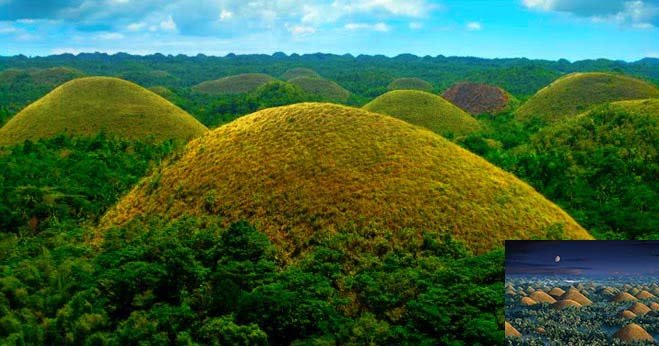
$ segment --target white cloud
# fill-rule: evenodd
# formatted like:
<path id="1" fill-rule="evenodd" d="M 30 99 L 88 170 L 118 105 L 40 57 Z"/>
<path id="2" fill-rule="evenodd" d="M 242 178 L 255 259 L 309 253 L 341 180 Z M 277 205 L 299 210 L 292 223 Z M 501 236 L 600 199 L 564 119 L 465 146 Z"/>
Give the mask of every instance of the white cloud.
<path id="1" fill-rule="evenodd" d="M 9 25 L 7 26 L 0 26 L 0 34 L 9 34 L 14 33 L 18 31 L 15 27 Z"/>
<path id="2" fill-rule="evenodd" d="M 302 25 L 294 25 L 292 26 L 286 25 L 287 29 L 294 35 L 297 36 L 301 36 L 315 33 L 316 29 L 314 27 Z"/>
<path id="3" fill-rule="evenodd" d="M 233 18 L 233 12 L 230 11 L 225 9 L 222 9 L 219 17 L 220 21 L 224 21 L 229 20 L 232 18 Z"/>
<path id="4" fill-rule="evenodd" d="M 432 5 L 424 0 L 367 0 L 357 1 L 335 0 L 332 6 L 343 10 L 349 13 L 356 12 L 367 12 L 380 11 L 399 16 L 418 17 L 426 16 L 431 11 L 438 6 L 436 5 Z"/>
<path id="5" fill-rule="evenodd" d="M 354 31 L 363 30 L 368 30 L 382 32 L 386 32 L 390 31 L 390 27 L 385 23 L 384 22 L 381 22 L 373 24 L 363 23 L 349 23 L 344 25 L 344 28 L 348 30 Z"/>
<path id="6" fill-rule="evenodd" d="M 415 30 L 421 29 L 423 26 L 424 25 L 420 22 L 410 22 L 409 24 L 409 28 Z"/>
<path id="7" fill-rule="evenodd" d="M 177 27 L 177 26 L 171 15 L 169 15 L 166 19 L 160 22 L 159 27 L 164 31 L 176 31 Z"/>
<path id="8" fill-rule="evenodd" d="M 134 31 L 139 31 L 145 28 L 147 24 L 143 22 L 135 22 L 137 23 L 132 23 L 126 26 L 126 30 L 136 32 Z"/>
<path id="9" fill-rule="evenodd" d="M 482 28 L 482 24 L 478 22 L 468 22 L 466 25 L 467 30 L 472 31 L 480 31 Z"/>

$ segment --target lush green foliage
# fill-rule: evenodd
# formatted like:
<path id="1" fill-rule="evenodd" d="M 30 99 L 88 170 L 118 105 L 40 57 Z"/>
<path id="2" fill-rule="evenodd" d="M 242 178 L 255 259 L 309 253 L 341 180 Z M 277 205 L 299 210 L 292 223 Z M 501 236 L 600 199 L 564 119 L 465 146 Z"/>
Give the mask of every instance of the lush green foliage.
<path id="1" fill-rule="evenodd" d="M 22 232 L 35 233 L 54 224 L 67 221 L 97 220 L 107 208 L 112 205 L 144 175 L 152 164 L 158 163 L 175 150 L 175 144 L 169 141 L 158 144 L 149 144 L 142 142 L 130 142 L 107 138 L 102 134 L 92 138 L 73 138 L 61 136 L 48 140 L 36 142 L 28 141 L 22 144 L 3 149 L 0 154 L 0 230 L 13 233 Z"/>
<path id="2" fill-rule="evenodd" d="M 296 85 L 284 82 L 275 81 L 266 84 L 249 93 L 234 95 L 223 95 L 215 96 L 182 90 L 177 94 L 170 94 L 168 99 L 196 116 L 201 122 L 210 127 L 214 127 L 231 121 L 243 115 L 267 108 L 311 101 L 317 101 L 321 98 L 309 94 Z"/>
<path id="3" fill-rule="evenodd" d="M 3 123 L 3 112 L 6 121 L 6 116 L 10 114 L 14 114 L 21 110 L 24 106 L 44 95 L 58 85 L 67 81 L 84 75 L 82 72 L 74 69 L 59 67 L 42 69 L 8 69 L 0 72 L 0 127 Z"/>
<path id="4" fill-rule="evenodd" d="M 462 145 L 529 183 L 546 196 L 558 204 L 598 238 L 629 239 L 654 239 L 658 238 L 659 188 L 657 178 L 659 167 L 657 155 L 659 128 L 657 100 L 623 101 L 599 108 L 588 114 L 540 131 L 538 124 L 518 122 L 510 115 L 480 118 L 487 130 L 464 137 L 459 140 Z"/>
<path id="5" fill-rule="evenodd" d="M 311 69 L 301 67 L 297 67 L 286 71 L 286 72 L 281 75 L 281 79 L 284 80 L 288 81 L 292 79 L 300 77 L 317 78 L 321 78 L 321 77 L 318 73 Z"/>
<path id="6" fill-rule="evenodd" d="M 347 258 L 347 249 L 365 241 L 355 234 L 339 236 L 318 244 L 310 254 L 299 262 L 286 267 L 278 266 L 272 246 L 264 235 L 245 223 L 237 223 L 226 229 L 219 226 L 221 220 L 184 218 L 171 224 L 148 220 L 108 231 L 98 252 L 79 240 L 84 229 L 55 227 L 34 237 L 26 238 L 4 235 L 0 244 L 14 248 L 0 256 L 0 310 L 3 314 L 0 338 L 8 343 L 51 344 L 163 345 L 168 344 L 247 345 L 326 344 L 371 345 L 434 345 L 440 343 L 459 345 L 496 344 L 502 342 L 503 296 L 503 251 L 497 251 L 478 257 L 470 257 L 461 245 L 448 239 L 427 238 L 396 248 L 384 243 L 381 257 L 361 254 Z"/>

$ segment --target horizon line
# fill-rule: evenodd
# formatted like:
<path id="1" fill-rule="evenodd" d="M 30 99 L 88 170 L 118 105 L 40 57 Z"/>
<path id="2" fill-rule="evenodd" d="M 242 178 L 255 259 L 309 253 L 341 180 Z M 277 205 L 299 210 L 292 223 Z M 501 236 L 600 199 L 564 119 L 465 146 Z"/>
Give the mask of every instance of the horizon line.
<path id="1" fill-rule="evenodd" d="M 164 56 L 167 57 L 178 57 L 182 56 L 192 58 L 198 57 L 221 58 L 228 58 L 248 56 L 267 56 L 273 58 L 277 56 L 294 57 L 300 57 L 318 55 L 326 55 L 342 57 L 349 56 L 353 58 L 366 57 L 383 57 L 393 59 L 404 57 L 410 57 L 422 59 L 427 58 L 437 59 L 441 58 L 452 59 L 468 58 L 486 60 L 506 60 L 525 59 L 531 61 L 544 61 L 553 62 L 566 61 L 571 64 L 584 61 L 590 61 L 605 60 L 617 62 L 634 63 L 646 60 L 659 60 L 659 57 L 649 56 L 644 57 L 634 60 L 616 59 L 603 57 L 599 57 L 584 59 L 572 60 L 565 58 L 552 59 L 544 58 L 530 58 L 521 56 L 511 57 L 484 57 L 469 55 L 462 56 L 458 55 L 447 55 L 439 54 L 434 56 L 430 55 L 417 55 L 413 53 L 399 53 L 395 55 L 379 54 L 361 54 L 355 55 L 351 53 L 329 53 L 325 52 L 305 53 L 298 53 L 294 52 L 290 53 L 279 51 L 271 53 L 227 53 L 224 55 L 220 55 L 200 53 L 193 54 L 181 53 L 174 54 L 157 52 L 148 54 L 137 54 L 120 51 L 112 52 L 104 51 L 88 52 L 66 52 L 43 55 L 39 54 L 33 55 L 29 55 L 21 53 L 14 55 L 0 55 L 0 58 L 19 58 L 24 57 L 29 59 L 42 58 L 46 58 L 56 56 L 67 56 L 69 55 L 77 57 L 83 55 L 105 55 L 109 56 L 126 55 L 137 57 Z"/>

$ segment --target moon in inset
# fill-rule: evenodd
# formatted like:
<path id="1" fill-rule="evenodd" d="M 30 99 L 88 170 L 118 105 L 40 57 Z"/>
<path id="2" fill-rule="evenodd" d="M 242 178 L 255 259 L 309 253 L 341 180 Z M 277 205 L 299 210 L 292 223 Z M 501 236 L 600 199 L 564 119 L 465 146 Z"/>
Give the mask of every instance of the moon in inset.
<path id="1" fill-rule="evenodd" d="M 555 259 L 555 263 L 561 262 L 559 261 L 561 260 L 560 256 L 556 256 Z"/>

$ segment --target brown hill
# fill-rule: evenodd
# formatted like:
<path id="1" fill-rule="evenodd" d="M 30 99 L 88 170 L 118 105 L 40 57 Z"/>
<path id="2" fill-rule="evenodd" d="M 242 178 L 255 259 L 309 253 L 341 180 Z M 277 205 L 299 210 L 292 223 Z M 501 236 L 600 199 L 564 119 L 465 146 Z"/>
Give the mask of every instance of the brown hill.
<path id="1" fill-rule="evenodd" d="M 611 299 L 616 302 L 633 301 L 637 301 L 637 298 L 633 296 L 626 292 L 621 292 Z"/>
<path id="2" fill-rule="evenodd" d="M 552 304 L 552 308 L 555 309 L 561 310 L 567 308 L 578 308 L 583 306 L 579 303 L 573 300 L 569 299 L 565 299 L 563 300 L 557 301 L 556 303 Z"/>
<path id="3" fill-rule="evenodd" d="M 460 83 L 453 86 L 444 92 L 442 96 L 460 108 L 473 115 L 484 114 L 484 113 L 495 114 L 509 109 L 514 98 L 504 90 L 498 87 L 484 84 L 472 83 Z"/>
<path id="4" fill-rule="evenodd" d="M 643 290 L 636 294 L 636 298 L 641 299 L 652 299 L 656 298 L 656 296 L 646 290 Z"/>
<path id="5" fill-rule="evenodd" d="M 652 342 L 654 341 L 651 335 L 641 327 L 634 323 L 630 323 L 616 332 L 613 337 L 621 340 L 625 342 L 630 342 L 647 341 Z"/>
<path id="6" fill-rule="evenodd" d="M 537 302 L 542 303 L 547 303 L 552 304 L 556 302 L 556 300 L 552 297 L 546 293 L 538 290 L 534 292 L 530 295 L 530 299 L 531 298 Z"/>
<path id="7" fill-rule="evenodd" d="M 635 302 L 631 307 L 627 309 L 637 315 L 644 315 L 651 311 L 649 307 L 642 303 L 638 302 Z"/>
<path id="8" fill-rule="evenodd" d="M 508 337 L 521 337 L 521 333 L 514 328 L 510 323 L 506 321 L 505 324 L 505 336 Z"/>
<path id="9" fill-rule="evenodd" d="M 634 313 L 628 310 L 624 310 L 619 313 L 619 317 L 623 318 L 624 319 L 632 319 L 636 317 L 637 315 Z"/>
<path id="10" fill-rule="evenodd" d="M 528 306 L 534 305 L 538 303 L 537 302 L 531 298 L 527 297 L 523 297 L 520 301 L 521 305 Z"/>
<path id="11" fill-rule="evenodd" d="M 555 298 L 557 298 L 564 294 L 565 292 L 564 290 L 558 287 L 554 287 L 548 292 L 547 293 Z"/>
<path id="12" fill-rule="evenodd" d="M 592 301 L 581 293 L 575 288 L 570 288 L 567 292 L 560 296 L 559 300 L 572 300 L 577 302 L 584 306 L 591 305 L 592 305 Z"/>

